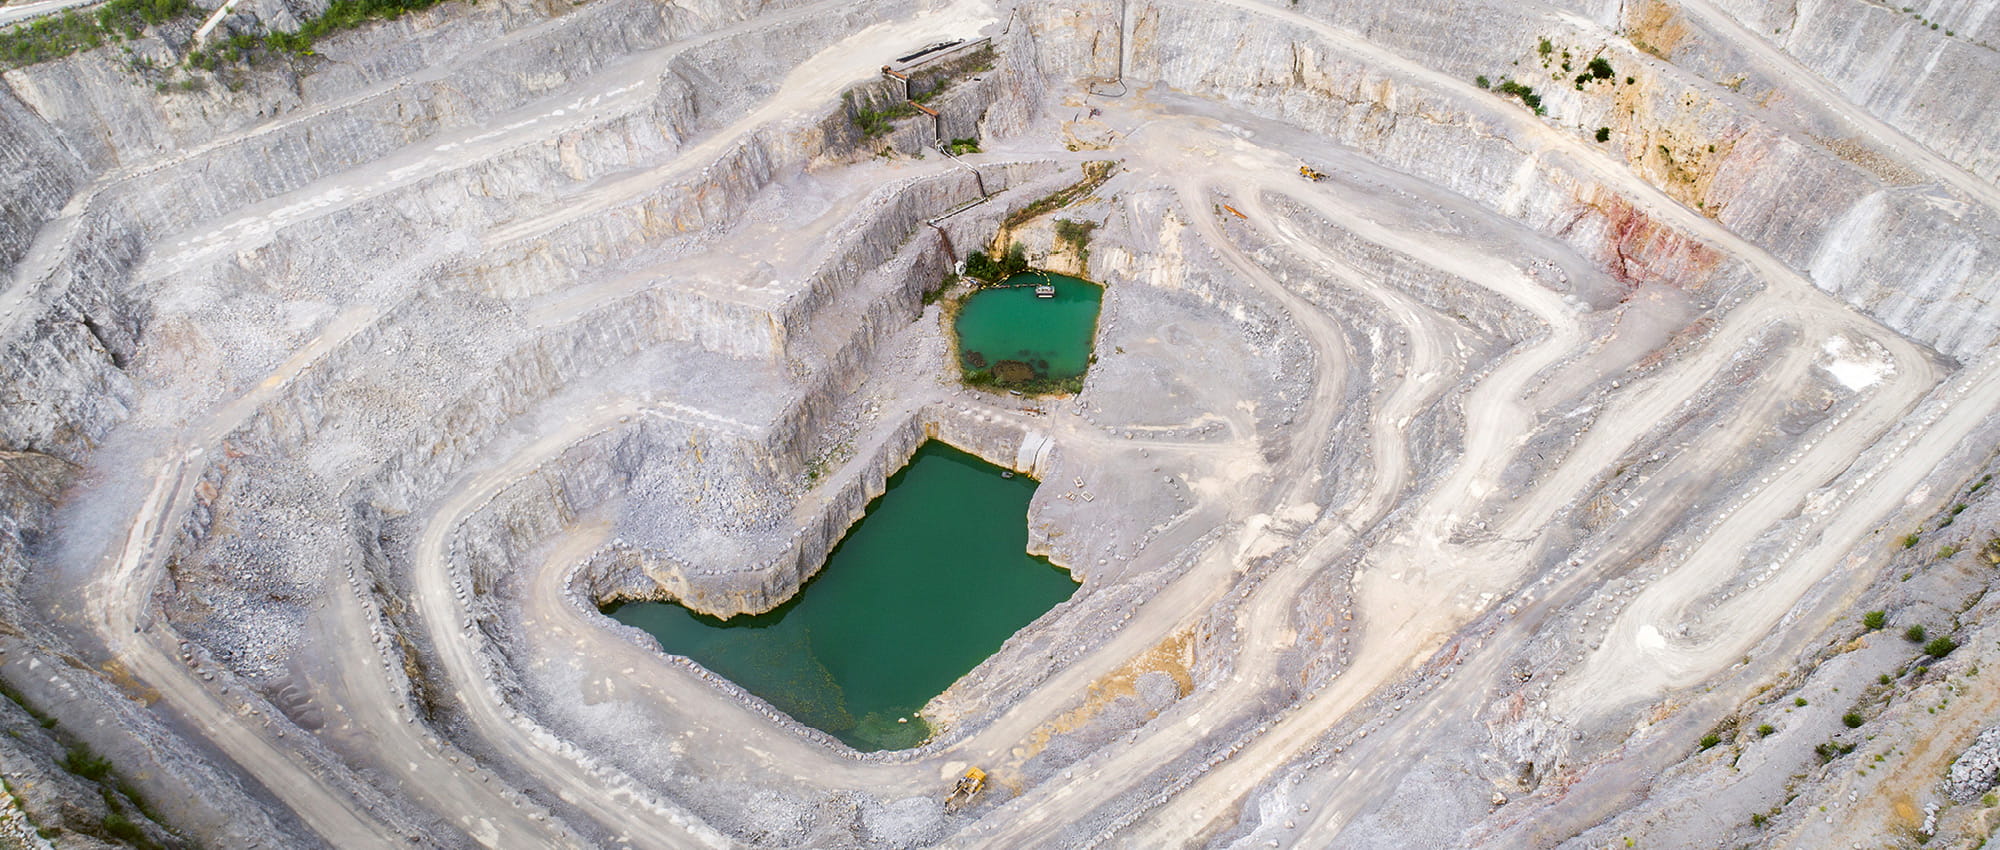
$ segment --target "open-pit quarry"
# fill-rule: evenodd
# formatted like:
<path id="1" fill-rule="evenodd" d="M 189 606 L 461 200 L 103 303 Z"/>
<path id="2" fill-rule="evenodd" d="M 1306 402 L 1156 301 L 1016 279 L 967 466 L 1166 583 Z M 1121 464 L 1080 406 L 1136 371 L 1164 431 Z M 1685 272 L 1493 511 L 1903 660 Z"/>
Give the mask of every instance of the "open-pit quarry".
<path id="1" fill-rule="evenodd" d="M 1999 821 L 2000 599 L 2000 355 L 2000 15 L 1991 1 L 1703 0 L 1074 0 L 617 0 L 10 2 L 0 6 L 0 815 L 0 848 L 1247 847 L 1428 848 L 1980 847 Z M 772 613 L 808 585 L 901 468 L 940 443 L 1035 484 L 1031 500 L 978 518 L 1026 525 L 1026 552 L 1071 580 L 927 703 L 904 738 L 835 734 L 611 616 L 621 605 L 680 604 L 710 620 Z M 1104 288 L 1081 378 L 1030 349 L 963 351 L 954 324 L 974 294 L 1026 278 Z M 887 623 L 930 602 L 862 611 Z"/>

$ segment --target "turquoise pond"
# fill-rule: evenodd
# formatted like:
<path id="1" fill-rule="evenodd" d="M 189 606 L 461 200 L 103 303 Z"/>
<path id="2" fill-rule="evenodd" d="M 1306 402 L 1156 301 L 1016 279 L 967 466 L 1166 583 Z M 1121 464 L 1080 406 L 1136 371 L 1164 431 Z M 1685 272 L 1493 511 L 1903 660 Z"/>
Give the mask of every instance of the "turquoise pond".
<path id="1" fill-rule="evenodd" d="M 969 295 L 961 304 L 954 325 L 960 358 L 969 375 L 985 372 L 996 373 L 998 386 L 1078 378 L 1088 369 L 1104 288 L 1083 279 L 1057 274 L 1033 271 L 1010 276 L 1000 286 L 981 289 Z M 1034 373 L 1032 378 L 998 375 L 1001 361 L 1026 364 Z M 1057 293 L 1051 298 L 1037 297 L 1033 285 L 1044 282 L 1053 284 Z"/>
<path id="2" fill-rule="evenodd" d="M 999 648 L 1009 636 L 1070 596 L 1077 587 L 1067 572 L 1027 553 L 1027 506 L 1037 484 L 1027 477 L 1003 477 L 1002 470 L 939 442 L 922 446 L 835 549 L 824 568 L 787 602 L 765 614 L 716 620 L 673 603 L 628 603 L 606 610 L 613 618 L 651 633 L 666 652 L 687 656 L 807 725 L 823 730 L 862 751 L 907 748 L 923 743 L 930 731 L 916 711 Z"/>

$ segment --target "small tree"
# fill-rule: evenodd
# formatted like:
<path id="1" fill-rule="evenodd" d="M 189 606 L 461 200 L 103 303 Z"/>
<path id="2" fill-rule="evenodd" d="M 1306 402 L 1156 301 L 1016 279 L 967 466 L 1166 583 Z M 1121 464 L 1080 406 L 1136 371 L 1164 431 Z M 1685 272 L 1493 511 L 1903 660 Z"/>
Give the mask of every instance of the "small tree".
<path id="1" fill-rule="evenodd" d="M 1866 613 L 1862 619 L 1862 624 L 1869 630 L 1880 630 L 1886 625 L 1886 612 L 1882 610 L 1874 610 Z"/>
<path id="2" fill-rule="evenodd" d="M 982 251 L 974 251 L 966 256 L 966 275 L 988 282 L 997 282 L 1004 274 L 1001 264 Z"/>
<path id="3" fill-rule="evenodd" d="M 1937 658 L 1941 658 L 1949 654 L 1960 646 L 1954 639 L 1948 636 L 1939 636 L 1924 644 L 1923 650 L 1926 654 Z"/>
<path id="4" fill-rule="evenodd" d="M 1923 624 L 1911 625 L 1905 632 L 1904 635 L 1906 639 L 1913 643 L 1922 643 L 1925 641 L 1927 632 Z"/>
<path id="5" fill-rule="evenodd" d="M 1003 272 L 1008 275 L 1020 273 L 1028 268 L 1028 263 L 1024 246 L 1017 242 L 1009 245 L 1001 264 Z"/>
<path id="6" fill-rule="evenodd" d="M 1480 75 L 1475 78 L 1475 83 L 1480 89 L 1489 89 L 1491 84 L 1488 77 L 1484 75 Z"/>
<path id="7" fill-rule="evenodd" d="M 1609 140 L 1611 133 L 1610 127 L 1600 127 L 1595 132 L 1595 140 L 1601 143 Z"/>
<path id="8" fill-rule="evenodd" d="M 1864 719 L 1858 712 L 1848 712 L 1842 716 L 1842 722 L 1848 728 L 1857 728 L 1864 724 Z"/>

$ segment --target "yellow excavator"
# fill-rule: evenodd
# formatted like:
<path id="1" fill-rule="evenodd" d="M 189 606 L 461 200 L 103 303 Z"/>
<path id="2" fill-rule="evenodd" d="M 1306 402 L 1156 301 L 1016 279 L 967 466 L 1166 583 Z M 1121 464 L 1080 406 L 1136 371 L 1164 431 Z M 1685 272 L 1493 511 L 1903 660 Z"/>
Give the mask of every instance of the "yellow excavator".
<path id="1" fill-rule="evenodd" d="M 1325 179 L 1326 175 L 1306 165 L 1301 165 L 1299 169 L 1300 175 L 1305 178 L 1314 182 L 1318 182 Z"/>
<path id="2" fill-rule="evenodd" d="M 945 799 L 945 808 L 947 812 L 953 812 L 967 804 L 983 789 L 987 774 L 980 767 L 970 767 L 961 778 L 957 780 L 951 791 Z"/>

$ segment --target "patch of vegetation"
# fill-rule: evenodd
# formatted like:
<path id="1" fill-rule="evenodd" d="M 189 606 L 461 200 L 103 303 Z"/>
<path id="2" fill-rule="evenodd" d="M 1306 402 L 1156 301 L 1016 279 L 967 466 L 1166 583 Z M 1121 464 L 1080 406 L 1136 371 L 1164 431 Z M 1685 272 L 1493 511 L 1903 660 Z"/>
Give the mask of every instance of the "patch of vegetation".
<path id="1" fill-rule="evenodd" d="M 112 766 L 109 760 L 96 755 L 86 744 L 78 743 L 68 750 L 61 762 L 62 767 L 75 775 L 94 781 L 101 780 L 111 773 Z"/>
<path id="2" fill-rule="evenodd" d="M 1520 83 L 1508 78 L 1503 78 L 1493 90 L 1503 95 L 1515 97 L 1539 115 L 1545 114 L 1539 95 L 1529 86 Z"/>
<path id="3" fill-rule="evenodd" d="M 137 842 L 143 839 L 143 833 L 137 825 L 122 813 L 118 812 L 110 812 L 103 820 L 101 826 L 109 835 L 127 842 Z"/>
<path id="4" fill-rule="evenodd" d="M 1054 226 L 1055 237 L 1058 243 L 1066 243 L 1075 249 L 1082 260 L 1087 264 L 1089 256 L 1089 244 L 1093 231 L 1099 226 L 1097 222 L 1086 220 L 1056 219 Z"/>
<path id="5" fill-rule="evenodd" d="M 995 258 L 982 251 L 971 252 L 966 259 L 966 275 L 990 284 L 998 283 L 1029 268 L 1024 247 L 1018 243 L 1012 243 L 1000 258 Z"/>
<path id="6" fill-rule="evenodd" d="M 1098 227 L 1098 223 L 1086 220 L 1082 221 L 1067 219 L 1057 219 L 1054 227 L 1056 238 L 1080 247 L 1087 245 L 1093 231 Z"/>
<path id="7" fill-rule="evenodd" d="M 1920 624 L 1915 624 L 1906 629 L 1904 636 L 1907 640 L 1913 643 L 1924 643 L 1927 633 L 1926 628 Z"/>
<path id="8" fill-rule="evenodd" d="M 1025 377 L 1016 376 L 1011 380 L 1001 377 L 996 363 L 994 367 L 976 369 L 969 366 L 961 366 L 965 385 L 984 389 L 1017 391 L 1027 395 L 1072 394 L 1081 393 L 1084 379 L 1080 376 L 1065 378 L 1050 378 L 1031 372 Z M 1015 363 L 1019 361 L 1001 361 L 1001 363 Z"/>
<path id="9" fill-rule="evenodd" d="M 1835 758 L 1849 754 L 1855 749 L 1855 744 L 1842 744 L 1830 741 L 1815 746 L 1815 752 L 1822 764 L 1828 763 Z"/>
<path id="10" fill-rule="evenodd" d="M 1941 658 L 1949 654 L 1959 647 L 1959 643 L 1949 636 L 1939 636 L 1925 643 L 1922 649 L 1925 654 L 1935 658 Z"/>
<path id="11" fill-rule="evenodd" d="M 1481 89 L 1488 89 L 1491 87 L 1491 83 L 1488 77 L 1484 75 L 1480 75 L 1475 77 L 1474 83 Z"/>
<path id="12" fill-rule="evenodd" d="M 956 275 L 946 271 L 937 284 L 924 292 L 922 296 L 922 303 L 927 306 L 937 303 L 949 289 L 956 280 Z"/>
<path id="13" fill-rule="evenodd" d="M 1848 728 L 1859 728 L 1865 721 L 1862 715 L 1856 712 L 1850 712 L 1844 714 L 1841 719 L 1843 724 Z"/>
<path id="14" fill-rule="evenodd" d="M 974 138 L 954 138 L 946 146 L 946 151 L 952 155 L 959 156 L 971 153 L 980 153 L 981 149 L 978 140 Z"/>
<path id="15" fill-rule="evenodd" d="M 909 83 L 910 99 L 920 103 L 927 103 L 946 91 L 962 77 L 990 71 L 994 66 L 996 55 L 990 44 L 957 58 L 936 62 L 926 65 L 912 74 Z"/>
<path id="16" fill-rule="evenodd" d="M 45 17 L 0 33 L 0 62 L 10 67 L 21 67 L 55 59 L 111 42 L 139 38 L 143 26 L 155 26 L 202 11 L 187 0 L 112 0 L 90 12 L 79 13 L 73 10 Z"/>
<path id="17" fill-rule="evenodd" d="M 1706 750 L 1715 747 L 1722 741 L 1718 734 L 1711 732 L 1701 737 L 1698 742 L 1699 750 Z"/>
<path id="18" fill-rule="evenodd" d="M 1775 732 L 1775 727 L 1768 723 L 1760 724 L 1755 730 L 1759 737 L 1767 737 Z"/>
<path id="19" fill-rule="evenodd" d="M 1886 624 L 1886 612 L 1878 609 L 1870 611 L 1864 614 L 1862 618 L 1862 625 L 1869 630 L 1881 630 Z"/>
<path id="20" fill-rule="evenodd" d="M 895 121 L 918 114 L 917 110 L 907 102 L 897 102 L 884 109 L 875 109 L 855 104 L 851 92 L 844 97 L 849 107 L 852 120 L 865 138 L 874 138 L 885 134 L 892 128 Z"/>
<path id="21" fill-rule="evenodd" d="M 297 31 L 289 33 L 273 33 L 266 37 L 266 45 L 275 50 L 300 55 L 312 55 L 312 44 L 339 31 L 355 28 L 375 20 L 392 20 L 406 13 L 428 9 L 443 0 L 334 0 L 323 14 L 303 24 Z"/>
<path id="22" fill-rule="evenodd" d="M 1553 50 L 1552 42 L 1546 38 L 1540 38 L 1537 48 L 1538 54 L 1544 57 L 1549 56 Z"/>
<path id="23" fill-rule="evenodd" d="M 1116 162 L 1099 160 L 1086 162 L 1082 166 L 1083 178 L 1076 183 L 1058 190 L 1025 206 L 1008 217 L 1003 223 L 1003 229 L 1008 229 L 1057 209 L 1063 208 L 1090 194 L 1105 183 L 1114 174 Z"/>
<path id="24" fill-rule="evenodd" d="M 1805 707 L 1809 704 L 1807 699 L 1803 697 L 1796 697 L 1793 704 L 1798 707 Z"/>
<path id="25" fill-rule="evenodd" d="M 1600 57 L 1590 59 L 1586 66 L 1589 76 L 1594 79 L 1600 80 L 1611 79 L 1616 75 L 1607 59 Z"/>
<path id="26" fill-rule="evenodd" d="M 1920 537 L 1919 533 L 1914 532 L 1904 536 L 1900 540 L 1901 546 L 1906 549 L 1914 547 L 1919 541 Z"/>
<path id="27" fill-rule="evenodd" d="M 1611 134 L 1610 128 L 1606 127 L 1600 127 L 1595 132 L 1595 140 L 1600 143 L 1604 142 L 1608 142 Z"/>

